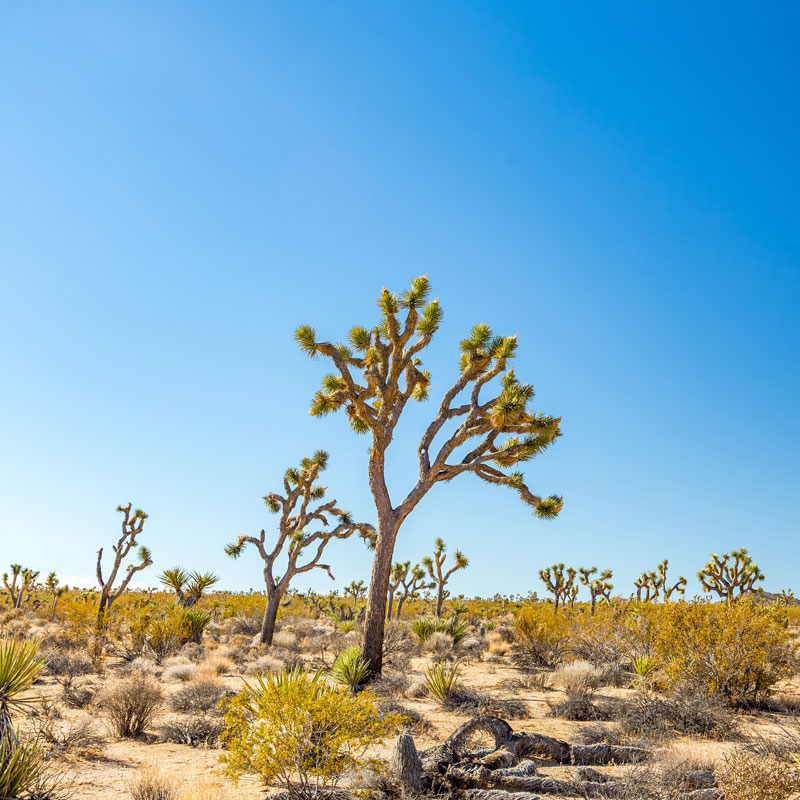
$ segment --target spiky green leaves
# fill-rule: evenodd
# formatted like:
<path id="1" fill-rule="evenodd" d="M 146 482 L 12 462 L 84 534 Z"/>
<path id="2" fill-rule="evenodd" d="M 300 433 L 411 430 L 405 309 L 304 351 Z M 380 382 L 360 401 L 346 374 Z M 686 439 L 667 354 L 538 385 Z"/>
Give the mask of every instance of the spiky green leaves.
<path id="1" fill-rule="evenodd" d="M 282 506 L 280 496 L 274 493 L 271 493 L 266 496 L 263 499 L 268 510 L 273 513 L 278 513 L 281 509 Z"/>
<path id="2" fill-rule="evenodd" d="M 225 554 L 234 559 L 239 558 L 247 542 L 245 536 L 240 536 L 237 542 L 226 545 L 224 549 Z"/>
<path id="3" fill-rule="evenodd" d="M 416 331 L 419 336 L 432 336 L 438 329 L 444 314 L 438 300 L 434 300 L 425 306 L 422 310 L 416 325 Z"/>
<path id="4" fill-rule="evenodd" d="M 534 508 L 534 513 L 537 518 L 546 520 L 553 519 L 559 514 L 563 507 L 563 497 L 555 495 L 550 496 L 542 499 Z"/>
<path id="5" fill-rule="evenodd" d="M 422 402 L 428 399 L 429 395 L 429 390 L 431 379 L 431 373 L 427 370 L 416 370 L 416 381 L 411 396 L 416 402 Z"/>
<path id="6" fill-rule="evenodd" d="M 316 335 L 315 329 L 309 325 L 302 325 L 296 329 L 294 337 L 300 348 L 310 358 L 316 357 L 318 352 L 317 348 Z"/>
<path id="7" fill-rule="evenodd" d="M 384 316 L 396 315 L 399 310 L 400 306 L 397 296 L 394 293 L 390 292 L 384 287 L 377 301 L 379 308 Z"/>
<path id="8" fill-rule="evenodd" d="M 140 567 L 144 566 L 148 566 L 153 563 L 151 559 L 152 555 L 150 549 L 145 546 L 140 546 L 138 553 L 139 558 L 140 562 Z"/>
<path id="9" fill-rule="evenodd" d="M 367 329 L 361 326 L 354 326 L 347 337 L 351 345 L 357 350 L 361 352 L 367 351 L 371 345 L 371 334 Z"/>
<path id="10" fill-rule="evenodd" d="M 411 309 L 418 308 L 424 304 L 430 292 L 430 285 L 427 276 L 420 276 L 412 280 L 410 288 L 403 292 L 400 301 L 400 307 L 407 309 Z"/>

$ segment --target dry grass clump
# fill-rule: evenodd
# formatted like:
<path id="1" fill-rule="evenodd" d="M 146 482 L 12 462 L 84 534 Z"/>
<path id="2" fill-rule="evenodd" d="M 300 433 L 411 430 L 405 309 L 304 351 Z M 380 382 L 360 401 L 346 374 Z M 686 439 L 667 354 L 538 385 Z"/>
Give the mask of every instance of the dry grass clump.
<path id="1" fill-rule="evenodd" d="M 559 667 L 551 675 L 552 684 L 562 689 L 568 694 L 581 694 L 590 695 L 597 689 L 604 685 L 606 680 L 606 671 L 585 660 L 575 660 Z"/>
<path id="2" fill-rule="evenodd" d="M 451 659 L 453 656 L 454 646 L 452 637 L 446 633 L 442 632 L 433 632 L 427 639 L 424 646 L 426 650 L 434 661 L 442 661 Z"/>
<path id="3" fill-rule="evenodd" d="M 425 681 L 420 679 L 414 680 L 416 681 L 411 682 L 408 688 L 405 692 L 405 696 L 411 699 L 420 699 L 428 696 L 429 691 Z"/>
<path id="4" fill-rule="evenodd" d="M 487 649 L 490 655 L 501 657 L 509 653 L 512 648 L 512 644 L 508 641 L 497 631 L 491 631 L 486 635 L 487 645 Z"/>
<path id="5" fill-rule="evenodd" d="M 158 741 L 189 745 L 193 747 L 203 746 L 208 747 L 215 747 L 224 728 L 224 724 L 222 720 L 206 714 L 192 714 L 173 718 L 158 728 Z"/>
<path id="6" fill-rule="evenodd" d="M 68 680 L 84 675 L 91 674 L 93 670 L 92 662 L 88 654 L 82 651 L 69 651 L 57 649 L 46 651 L 44 655 L 46 672 L 51 675 Z"/>
<path id="7" fill-rule="evenodd" d="M 566 697 L 556 701 L 548 701 L 549 711 L 550 716 L 573 721 L 594 721 L 608 718 L 609 714 L 605 708 L 593 702 L 591 695 L 583 692 L 569 692 Z"/>
<path id="8" fill-rule="evenodd" d="M 392 717 L 398 719 L 397 733 L 406 732 L 416 735 L 422 735 L 433 731 L 433 726 L 425 718 L 423 714 L 411 709 L 392 699 L 383 699 L 378 701 L 378 706 L 380 710 L 382 718 Z"/>
<path id="9" fill-rule="evenodd" d="M 297 635 L 294 632 L 287 630 L 278 630 L 273 637 L 273 645 L 276 647 L 292 651 L 297 651 L 298 641 Z"/>
<path id="10" fill-rule="evenodd" d="M 178 663 L 165 667 L 161 680 L 168 683 L 183 683 L 191 680 L 196 677 L 198 670 L 197 664 L 189 663 Z"/>
<path id="11" fill-rule="evenodd" d="M 97 689 L 93 683 L 85 683 L 78 685 L 73 685 L 70 681 L 70 684 L 64 686 L 62 693 L 62 699 L 67 706 L 72 708 L 83 709 L 88 707 L 96 697 Z"/>
<path id="12" fill-rule="evenodd" d="M 456 649 L 458 656 L 468 661 L 479 660 L 483 652 L 487 649 L 488 645 L 486 639 L 474 636 L 467 636 L 457 644 Z"/>
<path id="13" fill-rule="evenodd" d="M 100 713 L 114 734 L 121 738 L 133 738 L 141 735 L 160 711 L 163 703 L 163 696 L 160 686 L 152 677 L 138 673 L 133 673 L 128 677 L 105 686 L 97 697 L 96 704 Z"/>
<path id="14" fill-rule="evenodd" d="M 760 754 L 741 749 L 737 749 L 726 756 L 716 771 L 717 780 L 726 800 L 787 800 L 800 790 L 800 775 L 794 766 L 772 754 Z"/>
<path id="15" fill-rule="evenodd" d="M 155 660 L 145 657 L 140 656 L 132 660 L 125 665 L 123 669 L 123 673 L 132 674 L 136 673 L 153 676 L 160 674 L 161 669 Z"/>
<path id="16" fill-rule="evenodd" d="M 226 689 L 215 680 L 205 677 L 200 677 L 183 685 L 169 697 L 169 706 L 172 711 L 184 713 L 192 713 L 205 712 L 216 708 L 221 700 L 226 694 Z"/>
<path id="17" fill-rule="evenodd" d="M 383 698 L 399 698 L 404 696 L 409 688 L 410 684 L 408 676 L 403 673 L 396 673 L 392 674 L 385 674 L 370 684 L 370 689 L 375 696 Z"/>
<path id="18" fill-rule="evenodd" d="M 201 674 L 208 676 L 221 676 L 233 673 L 235 665 L 232 660 L 224 655 L 220 654 L 213 654 L 206 657 L 199 665 L 199 670 Z"/>
<path id="19" fill-rule="evenodd" d="M 146 766 L 141 769 L 138 775 L 129 786 L 128 794 L 131 800 L 179 800 L 180 796 L 177 784 L 173 779 L 163 774 L 156 767 Z"/>
<path id="20" fill-rule="evenodd" d="M 247 671 L 253 673 L 280 672 L 286 668 L 286 663 L 282 660 L 270 654 L 264 654 L 248 664 Z"/>

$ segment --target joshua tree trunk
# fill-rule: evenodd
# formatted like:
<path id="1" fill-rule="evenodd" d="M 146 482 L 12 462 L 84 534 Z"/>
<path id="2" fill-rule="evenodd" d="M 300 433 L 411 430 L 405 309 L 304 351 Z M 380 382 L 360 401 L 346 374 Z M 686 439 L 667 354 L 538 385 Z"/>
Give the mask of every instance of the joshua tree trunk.
<path id="1" fill-rule="evenodd" d="M 395 620 L 399 621 L 400 619 L 402 607 L 406 598 L 402 595 L 398 600 L 396 609 Z"/>
<path id="2" fill-rule="evenodd" d="M 388 594 L 387 605 L 387 611 L 386 618 L 388 622 L 391 619 L 394 602 L 394 595 L 395 589 L 390 583 Z"/>
<path id="3" fill-rule="evenodd" d="M 444 586 L 441 584 L 439 584 L 437 592 L 436 609 L 436 617 L 441 619 L 443 607 L 444 593 Z"/>
<path id="4" fill-rule="evenodd" d="M 268 595 L 268 599 L 265 608 L 260 636 L 260 643 L 271 647 L 274 634 L 278 610 L 282 594 L 276 586 Z"/>

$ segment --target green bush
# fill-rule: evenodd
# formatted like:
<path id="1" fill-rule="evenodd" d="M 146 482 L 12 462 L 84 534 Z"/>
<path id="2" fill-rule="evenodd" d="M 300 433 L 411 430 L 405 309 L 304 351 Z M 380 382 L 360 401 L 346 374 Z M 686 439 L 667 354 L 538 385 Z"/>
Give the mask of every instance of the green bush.
<path id="1" fill-rule="evenodd" d="M 347 686 L 354 691 L 367 680 L 369 673 L 369 666 L 362 656 L 360 648 L 352 645 L 341 652 L 335 661 L 331 670 L 331 675 L 339 682 Z"/>

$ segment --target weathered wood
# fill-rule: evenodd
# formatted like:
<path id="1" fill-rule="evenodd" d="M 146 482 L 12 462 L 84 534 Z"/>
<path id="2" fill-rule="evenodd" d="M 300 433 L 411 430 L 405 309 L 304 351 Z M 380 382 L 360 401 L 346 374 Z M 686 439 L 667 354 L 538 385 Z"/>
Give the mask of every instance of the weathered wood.
<path id="1" fill-rule="evenodd" d="M 470 736 L 475 733 L 484 732 L 491 734 L 494 738 L 496 749 L 512 740 L 513 731 L 511 727 L 506 721 L 494 716 L 481 716 L 464 723 L 451 734 L 445 742 L 457 750 L 463 748 Z"/>
<path id="2" fill-rule="evenodd" d="M 392 774 L 404 790 L 415 793 L 422 791 L 424 787 L 422 763 L 416 748 L 413 737 L 409 734 L 400 734 L 391 757 L 390 768 Z"/>

